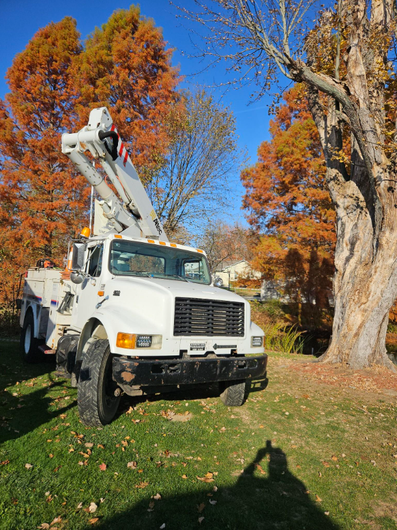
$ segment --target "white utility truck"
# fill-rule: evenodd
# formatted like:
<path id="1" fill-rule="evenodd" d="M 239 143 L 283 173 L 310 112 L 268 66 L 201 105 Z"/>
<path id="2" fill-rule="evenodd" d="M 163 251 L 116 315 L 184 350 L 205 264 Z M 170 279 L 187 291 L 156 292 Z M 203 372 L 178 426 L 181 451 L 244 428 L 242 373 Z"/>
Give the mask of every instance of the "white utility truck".
<path id="1" fill-rule="evenodd" d="M 78 408 L 82 423 L 97 426 L 111 422 L 117 411 L 121 394 L 135 395 L 164 392 L 195 384 L 219 383 L 222 401 L 228 406 L 242 406 L 249 381 L 256 380 L 263 384 L 266 380 L 267 357 L 263 351 L 263 331 L 250 320 L 250 305 L 234 293 L 216 287 L 212 281 L 205 253 L 201 250 L 169 242 L 165 233 L 106 108 L 98 108 L 91 112 L 88 125 L 76 133 L 62 135 L 62 152 L 67 155 L 94 188 L 101 199 L 97 201 L 94 232 L 70 243 L 67 270 L 39 267 L 29 269 L 25 279 L 21 311 L 21 349 L 26 362 L 37 362 L 46 353 L 56 354 L 57 368 L 71 378 L 71 384 L 78 388 Z M 105 173 L 112 184 L 111 189 L 104 178 Z M 100 164 L 104 171 L 98 171 L 94 164 Z"/>

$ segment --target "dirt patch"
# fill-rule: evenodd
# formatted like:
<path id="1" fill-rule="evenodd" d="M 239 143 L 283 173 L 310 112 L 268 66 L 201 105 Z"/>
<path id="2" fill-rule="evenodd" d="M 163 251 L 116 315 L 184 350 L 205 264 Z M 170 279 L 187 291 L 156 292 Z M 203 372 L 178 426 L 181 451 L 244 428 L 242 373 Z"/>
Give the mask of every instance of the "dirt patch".
<path id="1" fill-rule="evenodd" d="M 282 364 L 291 371 L 300 375 L 309 381 L 334 387 L 338 389 L 350 390 L 357 392 L 371 393 L 395 399 L 397 396 L 397 373 L 392 372 L 386 368 L 377 366 L 370 368 L 359 370 L 353 370 L 340 364 L 332 364 L 313 362 L 314 361 L 306 362 L 300 359 L 286 359 L 284 358 L 277 361 L 280 368 Z"/>
<path id="2" fill-rule="evenodd" d="M 171 411 L 168 411 L 166 416 L 168 420 L 176 422 L 186 422 L 192 419 L 193 415 L 189 412 L 184 413 L 186 414 L 181 414 L 175 413 Z"/>

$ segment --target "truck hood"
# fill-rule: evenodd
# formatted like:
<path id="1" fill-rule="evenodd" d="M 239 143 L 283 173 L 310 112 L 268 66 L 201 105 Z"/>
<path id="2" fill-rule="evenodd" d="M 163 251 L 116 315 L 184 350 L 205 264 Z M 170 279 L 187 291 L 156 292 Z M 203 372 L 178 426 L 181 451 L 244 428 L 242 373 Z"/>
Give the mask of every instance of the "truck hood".
<path id="1" fill-rule="evenodd" d="M 122 322 L 126 333 L 131 325 L 143 334 L 151 334 L 155 333 L 166 334 L 171 334 L 173 329 L 175 301 L 177 297 L 186 298 L 209 299 L 220 301 L 245 303 L 246 325 L 250 323 L 250 306 L 246 301 L 234 293 L 214 287 L 176 280 L 177 281 L 154 278 L 138 277 L 114 277 L 106 285 L 105 296 L 110 296 L 97 311 L 98 316 L 105 313 L 112 315 L 112 319 L 116 319 L 120 326 Z"/>

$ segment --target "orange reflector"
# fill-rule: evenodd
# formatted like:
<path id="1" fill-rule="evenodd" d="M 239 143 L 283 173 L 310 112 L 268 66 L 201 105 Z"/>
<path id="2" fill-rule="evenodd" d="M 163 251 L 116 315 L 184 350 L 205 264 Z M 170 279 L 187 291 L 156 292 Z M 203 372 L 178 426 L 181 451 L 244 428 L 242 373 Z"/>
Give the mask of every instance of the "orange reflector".
<path id="1" fill-rule="evenodd" d="M 170 243 L 170 246 L 174 248 L 177 248 L 177 245 L 173 243 Z"/>
<path id="2" fill-rule="evenodd" d="M 155 243 L 155 241 L 153 240 L 146 240 L 150 243 Z"/>
<path id="3" fill-rule="evenodd" d="M 128 349 L 133 349 L 135 348 L 136 340 L 136 335 L 132 334 L 124 333 L 119 332 L 117 335 L 116 344 L 117 347 Z"/>
<path id="4" fill-rule="evenodd" d="M 159 244 L 162 245 L 166 245 L 166 243 L 162 241 L 159 241 Z"/>
<path id="5" fill-rule="evenodd" d="M 98 296 L 104 296 L 104 291 L 98 291 Z"/>
<path id="6" fill-rule="evenodd" d="M 200 249 L 195 249 L 198 251 L 196 252 L 203 253 L 204 253 L 204 251 Z"/>
<path id="7" fill-rule="evenodd" d="M 120 235 L 114 235 L 114 238 L 122 239 L 122 236 Z"/>

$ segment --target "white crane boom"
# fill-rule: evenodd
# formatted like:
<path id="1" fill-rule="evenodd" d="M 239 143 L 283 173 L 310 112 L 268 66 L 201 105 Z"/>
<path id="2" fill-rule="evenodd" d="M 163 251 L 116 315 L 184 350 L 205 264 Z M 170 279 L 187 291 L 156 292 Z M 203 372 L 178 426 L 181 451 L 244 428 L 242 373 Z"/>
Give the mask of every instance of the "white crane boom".
<path id="1" fill-rule="evenodd" d="M 91 111 L 88 125 L 84 127 L 77 133 L 62 135 L 62 152 L 68 156 L 97 192 L 102 199 L 100 203 L 105 217 L 111 225 L 114 231 L 134 237 L 141 237 L 157 239 L 161 241 L 169 241 L 127 152 L 119 136 L 108 111 L 104 106 Z M 98 160 L 117 192 L 119 198 L 107 184 L 103 176 L 98 172 L 89 158 L 85 155 L 85 151 L 89 151 L 96 161 Z"/>

